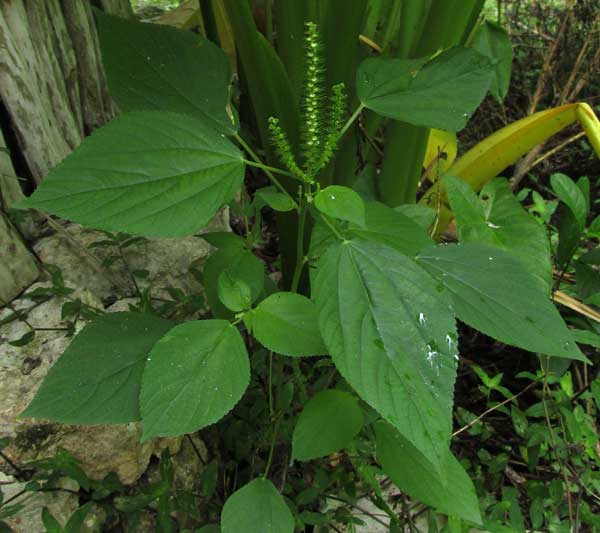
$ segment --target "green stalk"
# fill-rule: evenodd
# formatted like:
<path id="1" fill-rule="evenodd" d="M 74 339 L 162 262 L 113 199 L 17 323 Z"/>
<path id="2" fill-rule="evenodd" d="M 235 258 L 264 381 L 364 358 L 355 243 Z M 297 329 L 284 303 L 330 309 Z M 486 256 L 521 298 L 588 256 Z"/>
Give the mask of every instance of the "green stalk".
<path id="1" fill-rule="evenodd" d="M 304 249 L 305 231 L 306 223 L 307 207 L 305 199 L 300 199 L 300 205 L 299 222 L 296 243 L 296 263 L 291 285 L 291 292 L 297 292 L 298 290 L 299 284 L 305 261 L 304 260 Z"/>
<path id="2" fill-rule="evenodd" d="M 282 169 L 277 168 L 262 164 L 254 161 L 244 160 L 244 163 L 247 165 L 256 167 L 275 174 L 278 174 L 289 177 L 294 178 L 296 177 L 291 173 Z"/>
<path id="3" fill-rule="evenodd" d="M 274 5 L 277 40 L 277 51 L 287 72 L 294 93 L 296 106 L 300 103 L 301 92 L 304 76 L 304 51 L 303 46 L 306 22 L 317 22 L 317 8 L 315 0 L 277 0 Z"/>
<path id="4" fill-rule="evenodd" d="M 413 125 L 396 121 L 391 121 L 386 128 L 385 141 L 385 154 L 381 172 L 378 178 L 378 188 L 382 201 L 391 206 L 415 202 L 418 184 L 422 171 L 422 167 L 427 147 L 430 132 L 429 128 L 413 126 Z"/>
<path id="5" fill-rule="evenodd" d="M 364 104 L 360 104 L 347 121 L 342 128 L 339 134 L 339 139 L 342 139 L 345 134 L 350 127 L 359 116 L 361 112 L 364 108 Z"/>
<path id="6" fill-rule="evenodd" d="M 277 171 L 284 174 L 285 172 L 263 164 L 258 156 L 239 134 L 235 134 L 234 137 L 240 145 L 250 156 L 254 161 L 254 163 L 246 160 L 246 164 L 252 165 L 262 169 L 274 185 L 284 194 L 289 198 L 297 209 L 298 207 L 296 202 L 286 189 L 275 177 L 271 171 Z M 286 173 L 287 176 L 292 174 Z"/>
<path id="7" fill-rule="evenodd" d="M 268 121 L 269 117 L 276 117 L 294 150 L 298 148 L 300 127 L 299 111 L 291 84 L 284 66 L 274 49 L 258 30 L 254 22 L 250 6 L 247 1 L 233 0 L 223 0 L 235 36 L 235 40 L 245 82 L 254 111 L 254 115 L 267 162 L 275 164 L 278 159 L 271 145 Z M 297 224 L 295 213 L 277 213 L 277 224 L 280 235 L 283 277 L 289 284 L 295 263 L 295 249 L 292 235 L 296 234 Z M 281 183 L 288 193 L 295 194 L 296 185 L 293 179 L 284 178 Z M 298 46 L 302 48 L 302 41 L 298 41 Z"/>
<path id="8" fill-rule="evenodd" d="M 355 84 L 355 75 L 360 58 L 360 51 L 359 36 L 364 26 L 366 14 L 367 0 L 321 0 L 322 11 L 319 26 L 323 44 L 326 85 L 328 88 L 339 83 L 344 83 L 348 96 L 353 97 Z"/>
<path id="9" fill-rule="evenodd" d="M 292 87 L 282 62 L 270 44 L 258 30 L 255 25 L 249 3 L 245 1 L 231 0 L 225 0 L 225 5 L 235 36 L 238 53 L 240 57 L 248 90 L 254 111 L 263 147 L 270 154 L 269 161 L 275 161 L 270 148 L 270 135 L 268 125 L 268 117 L 278 117 L 282 128 L 293 147 L 297 147 L 300 120 L 298 108 L 291 103 L 295 101 Z"/>
<path id="10" fill-rule="evenodd" d="M 382 41 L 380 45 L 384 51 L 388 51 L 400 29 L 401 14 L 404 2 L 401 0 L 393 0 L 393 2 L 389 12 L 387 15 L 387 20 L 383 32 Z"/>
<path id="11" fill-rule="evenodd" d="M 403 5 L 398 44 L 398 55 L 403 58 L 412 58 L 428 56 L 440 50 L 462 43 L 468 37 L 483 7 L 484 0 L 407 0 Z M 416 202 L 416 195 L 429 136 L 429 129 L 396 122 L 391 122 L 386 129 L 384 145 L 385 153 L 378 185 L 382 201 L 392 206 Z"/>

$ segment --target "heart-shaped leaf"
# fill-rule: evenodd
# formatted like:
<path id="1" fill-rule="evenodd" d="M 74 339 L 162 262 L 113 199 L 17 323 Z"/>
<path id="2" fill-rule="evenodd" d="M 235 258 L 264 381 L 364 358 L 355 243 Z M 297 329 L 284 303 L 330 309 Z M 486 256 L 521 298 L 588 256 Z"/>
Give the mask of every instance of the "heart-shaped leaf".
<path id="1" fill-rule="evenodd" d="M 295 525 L 293 516 L 283 498 L 270 480 L 258 477 L 231 495 L 225 503 L 221 516 L 221 533 L 293 533 Z"/>
<path id="2" fill-rule="evenodd" d="M 348 446 L 361 429 L 364 421 L 362 411 L 355 396 L 347 392 L 339 390 L 325 390 L 318 393 L 308 401 L 299 417 L 293 432 L 292 447 L 292 457 L 298 460 L 305 461 L 325 456 L 338 451 Z"/>
<path id="3" fill-rule="evenodd" d="M 474 50 L 460 47 L 455 47 L 443 52 L 430 61 L 426 58 L 412 60 L 377 58 L 369 58 L 362 62 L 357 73 L 357 93 L 363 105 L 381 115 L 419 126 L 425 126 L 455 132 L 464 128 L 468 119 L 479 105 L 488 89 L 491 79 L 491 67 L 488 59 Z"/>
<path id="4" fill-rule="evenodd" d="M 244 320 L 254 336 L 267 348 L 277 353 L 292 356 L 298 356 L 321 355 L 327 352 L 320 335 L 317 320 L 317 312 L 314 302 L 299 294 L 288 292 L 278 292 L 261 301 L 255 309 L 244 316 Z"/>
<path id="5" fill-rule="evenodd" d="M 219 131 L 230 133 L 237 131 L 237 125 L 232 122 L 233 113 L 227 111 L 231 72 L 225 52 L 208 40 L 194 33 L 162 25 L 149 23 L 108 15 L 100 11 L 96 11 L 102 58 L 112 96 L 122 111 L 157 110 L 172 111 L 196 118 Z"/>
<path id="6" fill-rule="evenodd" d="M 242 396 L 249 382 L 250 374 L 248 355 L 239 331 L 228 322 L 223 320 L 188 321 L 175 327 L 158 341 L 149 356 L 143 376 L 140 403 L 143 426 L 143 441 L 156 436 L 176 436 L 194 432 L 216 422 L 228 413 Z"/>
<path id="7" fill-rule="evenodd" d="M 176 237 L 194 233 L 206 225 L 222 205 L 231 200 L 243 182 L 244 164 L 242 155 L 229 141 L 210 127 L 195 119 L 173 113 L 145 111 L 126 114 L 97 130 L 60 164 L 51 171 L 31 197 L 20 203 L 20 207 L 37 208 L 94 228 L 159 237 Z"/>
<path id="8" fill-rule="evenodd" d="M 172 322 L 150 315 L 131 312 L 108 313 L 95 319 L 73 338 L 70 344 L 49 371 L 35 397 L 21 416 L 43 418 L 71 424 L 92 424 L 125 423 L 140 420 L 139 397 L 143 371 L 148 355 L 157 341 L 174 326 Z"/>

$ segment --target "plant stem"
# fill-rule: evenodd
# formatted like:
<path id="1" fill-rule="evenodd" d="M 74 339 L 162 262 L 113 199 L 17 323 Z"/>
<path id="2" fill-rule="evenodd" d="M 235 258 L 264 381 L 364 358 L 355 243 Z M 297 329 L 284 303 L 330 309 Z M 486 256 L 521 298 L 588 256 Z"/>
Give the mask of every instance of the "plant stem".
<path id="1" fill-rule="evenodd" d="M 300 201 L 300 210 L 297 236 L 296 257 L 296 264 L 291 286 L 291 292 L 297 292 L 302 271 L 304 264 L 304 245 L 305 229 L 307 209 L 306 202 L 303 197 Z"/>
<path id="2" fill-rule="evenodd" d="M 278 434 L 279 424 L 282 417 L 278 417 L 275 423 L 275 427 L 274 428 L 268 457 L 264 475 L 263 474 L 263 479 L 267 479 L 270 469 L 272 462 L 276 440 Z"/>
<path id="3" fill-rule="evenodd" d="M 274 167 L 257 162 L 244 159 L 245 164 L 267 171 L 269 171 L 273 173 L 282 175 L 296 179 L 299 179 L 295 175 L 285 170 Z"/>
<path id="4" fill-rule="evenodd" d="M 273 362 L 273 352 L 269 350 L 269 356 L 268 379 L 268 399 L 269 411 L 271 419 L 273 419 L 275 414 L 273 398 L 272 384 Z"/>
<path id="5" fill-rule="evenodd" d="M 340 132 L 338 137 L 338 141 L 343 137 L 352 124 L 360 114 L 364 108 L 365 106 L 361 103 L 354 112 L 342 128 Z"/>
<path id="6" fill-rule="evenodd" d="M 265 173 L 276 187 L 284 194 L 289 197 L 296 209 L 298 209 L 298 204 L 293 198 L 275 177 L 271 171 L 271 167 L 264 165 L 256 153 L 252 149 L 244 140 L 240 135 L 236 134 L 234 137 L 240 145 L 260 167 Z"/>
<path id="7" fill-rule="evenodd" d="M 339 239 L 344 241 L 346 239 L 335 227 L 328 219 L 327 216 L 322 213 L 320 214 L 322 219 L 329 228 L 336 236 Z"/>

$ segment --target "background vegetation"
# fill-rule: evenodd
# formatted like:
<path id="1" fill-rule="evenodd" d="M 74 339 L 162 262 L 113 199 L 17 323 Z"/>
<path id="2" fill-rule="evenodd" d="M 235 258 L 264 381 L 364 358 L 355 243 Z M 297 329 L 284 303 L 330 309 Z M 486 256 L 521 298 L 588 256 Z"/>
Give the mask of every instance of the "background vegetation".
<path id="1" fill-rule="evenodd" d="M 391 481 L 363 458 L 372 454 L 372 435 L 358 435 L 352 450 L 309 463 L 290 463 L 289 441 L 300 405 L 295 403 L 301 395 L 290 380 L 274 396 L 265 396 L 267 368 L 273 364 L 267 351 L 259 349 L 252 360 L 253 378 L 242 402 L 218 426 L 201 432 L 210 452 L 203 471 L 192 490 L 182 490 L 176 485 L 167 453 L 153 472 L 132 489 L 123 486 L 111 476 L 100 483 L 89 480 L 70 456 L 62 454 L 42 464 L 20 465 L 32 483 L 30 489 L 51 488 L 60 476 L 69 476 L 79 482 L 81 509 L 71 525 L 55 524 L 47 512 L 44 519 L 48 531 L 78 531 L 81 519 L 94 507 L 104 512 L 104 531 L 143 531 L 149 520 L 157 530 L 213 532 L 224 502 L 237 488 L 261 472 L 268 471 L 295 513 L 297 525 L 307 531 L 373 531 L 373 527 L 389 527 L 391 531 L 467 531 L 469 527 L 456 520 L 447 521 L 428 507 L 411 501 L 404 493 L 388 489 Z M 475 483 L 487 530 L 500 533 L 526 530 L 559 532 L 600 530 L 600 444 L 597 424 L 600 407 L 600 381 L 596 368 L 576 361 L 553 379 L 540 370 L 539 359 L 530 353 L 501 344 L 466 326 L 460 326 L 461 357 L 455 395 L 456 403 L 452 449 Z M 489 96 L 458 137 L 462 153 L 501 127 L 536 111 L 574 101 L 585 101 L 597 109 L 600 104 L 600 7 L 597 0 L 561 1 L 487 1 L 485 11 L 488 17 L 499 21 L 509 30 L 514 48 L 513 78 L 503 105 Z M 589 210 L 569 261 L 556 261 L 555 286 L 565 296 L 560 309 L 568 324 L 588 333 L 586 354 L 597 363 L 600 344 L 600 261 L 597 253 L 600 237 L 600 163 L 585 139 L 574 125 L 506 171 L 523 206 L 534 215 L 548 234 L 556 258 L 564 208 L 552 177 L 560 174 L 589 181 Z M 273 212 L 264 215 L 259 253 L 273 272 L 279 272 L 277 231 Z M 138 0 L 131 5 L 147 19 L 177 5 L 178 1 Z M 334 367 L 324 359 L 305 374 L 305 382 L 323 384 L 333 379 Z M 234 206 L 232 228 L 241 235 L 247 226 L 247 212 Z M 250 195 L 266 184 L 260 173 L 249 172 L 245 183 Z M 175 291 L 165 313 L 195 304 Z M 0 520 L 19 511 L 18 502 L 5 502 L 0 509 Z M 118 249 L 124 238 L 109 234 L 106 245 Z M 297 369 L 287 364 L 275 370 L 292 376 Z M 57 274 L 54 289 L 58 295 L 64 288 Z M 542 365 L 562 365 L 544 358 Z M 138 306 L 148 305 L 142 297 Z"/>

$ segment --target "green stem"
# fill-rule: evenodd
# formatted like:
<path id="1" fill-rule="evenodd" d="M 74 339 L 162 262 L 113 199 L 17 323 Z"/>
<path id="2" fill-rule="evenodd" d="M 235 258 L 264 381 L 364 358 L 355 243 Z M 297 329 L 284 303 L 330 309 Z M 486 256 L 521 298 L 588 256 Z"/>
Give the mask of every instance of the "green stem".
<path id="1" fill-rule="evenodd" d="M 268 397 L 269 411 L 271 419 L 273 419 L 275 413 L 274 406 L 273 397 L 272 384 L 273 362 L 273 352 L 269 350 L 269 356 L 268 379 Z"/>
<path id="2" fill-rule="evenodd" d="M 305 262 L 304 257 L 304 246 L 305 228 L 307 211 L 307 207 L 304 199 L 301 199 L 297 237 L 296 254 L 296 263 L 291 286 L 291 292 L 297 292 L 303 267 Z"/>
<path id="3" fill-rule="evenodd" d="M 273 167 L 245 159 L 244 158 L 244 163 L 251 166 L 259 168 L 265 171 L 269 171 L 275 174 L 278 174 L 293 178 L 297 180 L 299 179 L 293 174 L 289 172 L 279 168 Z"/>
<path id="4" fill-rule="evenodd" d="M 276 440 L 278 433 L 281 417 L 278 417 L 275 423 L 275 426 L 273 432 L 270 448 L 264 475 L 263 474 L 263 479 L 267 479 L 270 469 L 272 462 Z"/>
<path id="5" fill-rule="evenodd" d="M 322 219 L 329 228 L 336 236 L 339 240 L 345 241 L 346 239 L 335 227 L 329 220 L 327 216 L 322 213 L 320 213 L 320 215 Z"/>
<path id="6" fill-rule="evenodd" d="M 260 167 L 265 173 L 276 187 L 291 200 L 296 209 L 298 209 L 298 204 L 293 198 L 275 177 L 271 171 L 271 167 L 264 165 L 256 153 L 252 149 L 244 140 L 240 135 L 236 134 L 233 136 L 240 145 Z"/>
<path id="7" fill-rule="evenodd" d="M 345 124 L 341 130 L 338 137 L 338 142 L 344 135 L 350 127 L 352 124 L 357 118 L 365 107 L 364 104 L 361 103 L 354 112 Z"/>
<path id="8" fill-rule="evenodd" d="M 403 2 L 400 0 L 394 0 L 388 16 L 384 31 L 383 40 L 381 44 L 381 47 L 384 51 L 387 50 L 395 34 L 399 28 L 399 21 L 401 17 L 401 11 Z"/>

